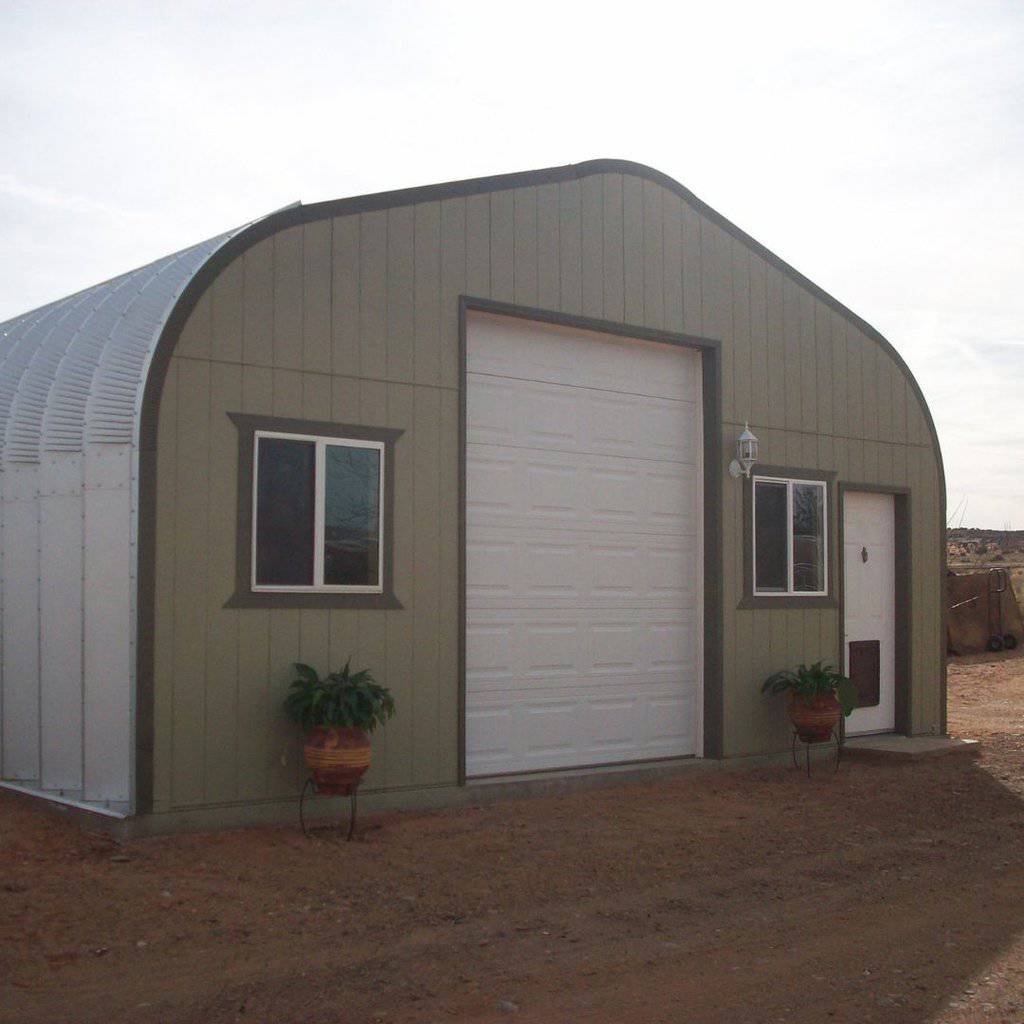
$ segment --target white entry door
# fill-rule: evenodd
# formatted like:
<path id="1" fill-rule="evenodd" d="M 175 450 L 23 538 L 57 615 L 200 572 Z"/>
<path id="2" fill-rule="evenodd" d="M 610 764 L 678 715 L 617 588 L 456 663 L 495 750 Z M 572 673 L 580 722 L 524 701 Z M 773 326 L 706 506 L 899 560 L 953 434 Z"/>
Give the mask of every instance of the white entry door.
<path id="1" fill-rule="evenodd" d="M 862 693 L 861 706 L 846 720 L 847 735 L 893 731 L 895 727 L 895 540 L 894 499 L 892 495 L 863 492 L 846 492 L 843 503 L 844 555 L 845 671 L 858 682 Z"/>
<path id="2" fill-rule="evenodd" d="M 702 598 L 702 425 L 700 356 L 694 350 L 483 314 L 470 316 L 467 327 L 466 572 L 466 775 L 479 776 L 700 754 Z"/>

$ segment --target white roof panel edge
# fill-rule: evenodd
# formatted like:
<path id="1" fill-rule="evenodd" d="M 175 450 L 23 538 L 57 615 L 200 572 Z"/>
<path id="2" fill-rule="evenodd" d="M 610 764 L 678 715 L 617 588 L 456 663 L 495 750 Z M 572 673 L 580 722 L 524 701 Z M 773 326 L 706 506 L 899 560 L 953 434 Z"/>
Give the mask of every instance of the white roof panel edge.
<path id="1" fill-rule="evenodd" d="M 167 320 L 184 291 L 205 263 L 227 242 L 250 225 L 248 224 L 0 324 L 0 463 L 38 463 L 43 452 L 82 452 L 88 443 L 137 443 L 142 396 L 153 355 Z"/>

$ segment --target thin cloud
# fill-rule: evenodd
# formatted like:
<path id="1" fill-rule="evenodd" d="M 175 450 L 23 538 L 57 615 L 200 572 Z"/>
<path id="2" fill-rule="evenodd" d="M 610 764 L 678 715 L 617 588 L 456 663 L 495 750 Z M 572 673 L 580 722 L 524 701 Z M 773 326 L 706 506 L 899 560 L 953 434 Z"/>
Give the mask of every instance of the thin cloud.
<path id="1" fill-rule="evenodd" d="M 128 211 L 105 202 L 95 200 L 85 196 L 62 192 L 56 189 L 24 182 L 11 174 L 0 174 L 0 194 L 38 206 L 80 214 L 88 214 L 105 217 L 112 217 L 125 220 L 132 219 L 133 215 Z"/>

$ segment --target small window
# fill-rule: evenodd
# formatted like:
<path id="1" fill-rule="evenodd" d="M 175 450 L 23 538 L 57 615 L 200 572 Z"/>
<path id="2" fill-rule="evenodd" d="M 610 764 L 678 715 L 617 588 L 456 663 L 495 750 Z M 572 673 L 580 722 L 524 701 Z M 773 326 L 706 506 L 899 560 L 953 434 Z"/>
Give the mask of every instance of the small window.
<path id="1" fill-rule="evenodd" d="M 254 464 L 252 558 L 252 590 L 259 592 L 382 593 L 384 572 L 380 514 L 384 504 L 384 444 L 380 442 L 255 431 L 254 438 Z"/>
<path id="2" fill-rule="evenodd" d="M 785 480 L 755 477 L 753 481 L 753 537 L 754 595 L 821 596 L 827 595 L 826 516 L 826 484 L 820 481 Z"/>

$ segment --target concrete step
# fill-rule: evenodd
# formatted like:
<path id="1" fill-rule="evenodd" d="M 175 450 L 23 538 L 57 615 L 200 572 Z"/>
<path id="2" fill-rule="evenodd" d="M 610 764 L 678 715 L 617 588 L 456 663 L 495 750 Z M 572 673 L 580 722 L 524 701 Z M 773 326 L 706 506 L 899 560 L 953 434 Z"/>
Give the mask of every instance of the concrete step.
<path id="1" fill-rule="evenodd" d="M 899 761 L 914 761 L 937 757 L 954 756 L 973 758 L 980 754 L 980 743 L 976 740 L 934 736 L 908 736 L 888 734 L 884 735 L 860 736 L 846 739 L 842 756 Z"/>

